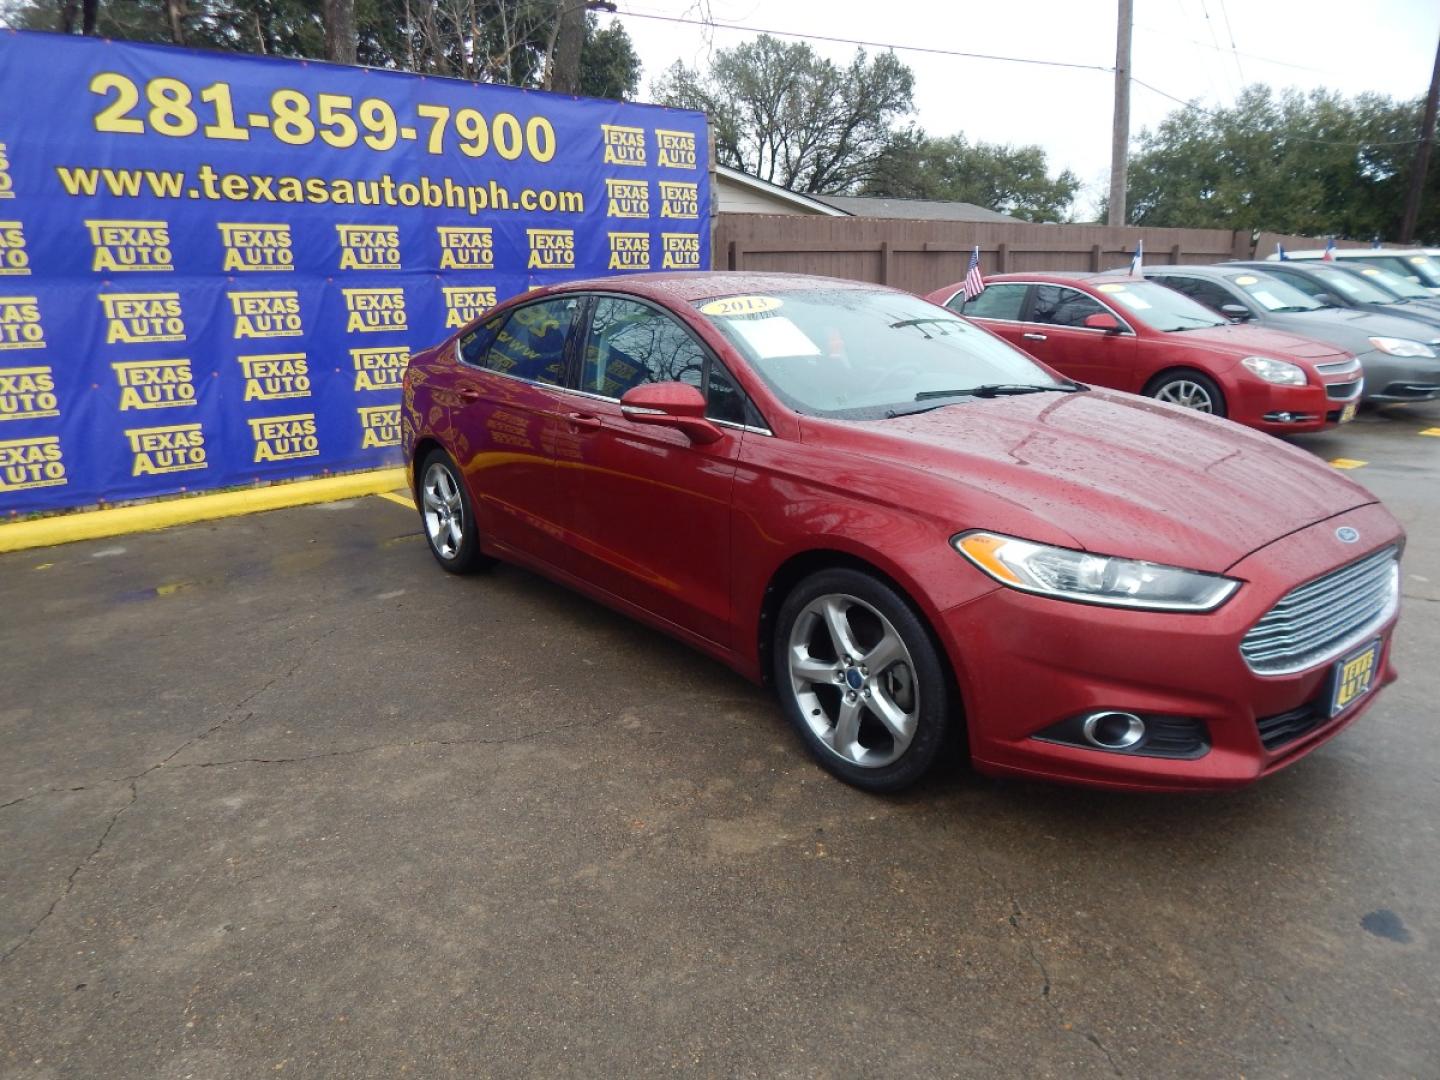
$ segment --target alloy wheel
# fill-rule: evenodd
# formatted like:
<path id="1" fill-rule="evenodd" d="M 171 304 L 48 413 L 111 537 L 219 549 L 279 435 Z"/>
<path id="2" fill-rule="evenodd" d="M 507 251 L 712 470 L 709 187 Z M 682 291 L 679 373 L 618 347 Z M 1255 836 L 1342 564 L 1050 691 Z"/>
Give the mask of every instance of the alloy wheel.
<path id="1" fill-rule="evenodd" d="M 849 594 L 827 594 L 816 598 L 801 610 L 793 625 L 788 645 L 788 668 L 792 687 L 806 723 L 819 741 L 843 761 L 866 768 L 879 768 L 893 763 L 905 753 L 914 738 L 919 720 L 919 693 L 912 656 L 896 627 L 873 606 Z"/>
<path id="2" fill-rule="evenodd" d="M 429 542 L 437 553 L 446 560 L 457 558 L 463 538 L 464 508 L 456 478 L 443 463 L 435 462 L 427 468 L 422 484 L 422 511 Z"/>
<path id="3" fill-rule="evenodd" d="M 1155 393 L 1155 400 L 1163 401 L 1204 413 L 1211 413 L 1215 411 L 1213 398 L 1207 389 L 1196 382 L 1186 379 L 1177 379 L 1167 383 Z"/>

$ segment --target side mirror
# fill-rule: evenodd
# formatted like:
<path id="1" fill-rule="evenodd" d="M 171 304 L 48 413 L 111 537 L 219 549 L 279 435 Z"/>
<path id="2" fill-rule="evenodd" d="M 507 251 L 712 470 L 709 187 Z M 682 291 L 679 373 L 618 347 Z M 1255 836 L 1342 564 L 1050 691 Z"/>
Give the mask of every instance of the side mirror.
<path id="1" fill-rule="evenodd" d="M 1086 316 L 1083 321 L 1084 327 L 1091 329 L 1104 331 L 1108 333 L 1120 333 L 1121 325 L 1114 315 L 1107 312 L 1097 312 Z"/>
<path id="2" fill-rule="evenodd" d="M 1324 306 L 1337 307 L 1343 306 L 1340 300 L 1334 295 L 1328 292 L 1322 292 L 1313 296 L 1313 299 L 1318 303 Z"/>
<path id="3" fill-rule="evenodd" d="M 1221 304 L 1220 313 L 1232 321 L 1241 322 L 1248 321 L 1253 317 L 1253 313 L 1244 305 L 1236 303 Z"/>
<path id="4" fill-rule="evenodd" d="M 623 416 L 631 422 L 674 428 L 686 435 L 692 443 L 707 444 L 723 439 L 724 431 L 705 417 L 706 403 L 700 391 L 694 386 L 679 382 L 660 382 L 639 385 L 626 392 L 621 398 L 620 405 Z"/>

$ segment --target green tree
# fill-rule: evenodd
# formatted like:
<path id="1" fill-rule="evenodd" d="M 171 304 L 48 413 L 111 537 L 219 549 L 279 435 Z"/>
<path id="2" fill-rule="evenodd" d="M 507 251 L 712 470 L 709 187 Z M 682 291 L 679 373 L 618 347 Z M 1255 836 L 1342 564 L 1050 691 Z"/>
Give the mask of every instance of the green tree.
<path id="1" fill-rule="evenodd" d="M 564 0 L 353 0 L 357 62 L 367 66 L 414 71 L 531 87 L 542 87 L 554 42 L 555 21 Z M 95 12 L 97 35 L 124 40 L 183 43 L 195 47 L 313 59 L 325 57 L 324 0 L 101 0 Z M 630 97 L 640 82 L 640 63 L 628 35 L 618 22 L 602 30 L 593 16 L 587 16 L 581 55 L 581 91 L 595 96 Z M 79 31 L 77 0 L 0 0 L 0 12 L 11 25 L 29 29 Z"/>
<path id="2" fill-rule="evenodd" d="M 1065 221 L 1081 185 L 1074 173 L 1065 169 L 1052 179 L 1044 149 L 1037 145 L 1017 146 L 967 141 L 962 134 L 938 138 L 912 133 L 882 162 L 876 176 L 863 187 L 862 194 L 879 196 L 968 202 L 1031 221 Z"/>
<path id="3" fill-rule="evenodd" d="M 1140 225 L 1264 230 L 1365 240 L 1394 236 L 1398 231 L 1423 103 L 1367 94 L 1348 99 L 1329 91 L 1275 93 L 1259 85 L 1247 88 L 1232 107 L 1206 110 L 1191 105 L 1173 112 L 1153 130 L 1141 131 L 1129 169 L 1128 221 Z M 1440 174 L 1432 169 L 1422 207 L 1420 235 L 1440 241 Z"/>
<path id="4" fill-rule="evenodd" d="M 766 34 L 734 48 L 717 50 L 706 73 L 677 61 L 651 90 L 660 103 L 707 112 L 714 128 L 718 161 L 789 189 L 809 193 L 853 192 L 879 174 L 885 159 L 908 133 L 894 129 L 895 122 L 913 109 L 913 73 L 890 52 L 871 58 L 861 49 L 844 68 L 817 55 L 806 43 L 784 43 Z"/>

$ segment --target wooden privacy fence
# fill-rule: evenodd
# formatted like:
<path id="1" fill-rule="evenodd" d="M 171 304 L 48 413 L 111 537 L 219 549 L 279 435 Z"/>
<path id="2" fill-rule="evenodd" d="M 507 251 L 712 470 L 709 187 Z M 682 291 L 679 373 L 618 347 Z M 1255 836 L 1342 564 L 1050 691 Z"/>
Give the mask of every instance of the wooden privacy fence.
<path id="1" fill-rule="evenodd" d="M 874 282 L 922 294 L 964 278 L 973 245 L 980 245 L 983 273 L 1057 270 L 1100 271 L 1127 266 L 1138 239 L 1144 239 L 1146 263 L 1201 264 L 1254 257 L 1249 231 L 998 223 L 736 214 L 722 213 L 717 216 L 713 260 L 718 269 L 798 272 Z M 1286 245 L 1323 246 L 1324 242 L 1285 238 Z M 1273 239 L 1258 257 L 1274 250 Z"/>

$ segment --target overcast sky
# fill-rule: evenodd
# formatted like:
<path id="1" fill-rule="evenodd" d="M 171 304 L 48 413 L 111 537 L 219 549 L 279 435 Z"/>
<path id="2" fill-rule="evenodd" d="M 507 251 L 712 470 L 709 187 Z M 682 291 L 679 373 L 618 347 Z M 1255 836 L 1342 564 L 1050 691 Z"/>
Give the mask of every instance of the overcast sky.
<path id="1" fill-rule="evenodd" d="M 1136 0 L 1132 75 L 1181 99 L 1212 105 L 1232 103 L 1242 85 L 1261 81 L 1277 87 L 1328 87 L 1349 96 L 1368 91 L 1408 99 L 1427 90 L 1440 32 L 1440 4 L 1434 0 Z M 965 0 L 709 0 L 714 21 L 765 29 L 1105 66 L 1115 64 L 1116 0 L 1008 0 L 992 4 Z M 1107 186 L 1114 77 L 1108 73 L 896 51 L 915 74 L 916 121 L 931 134 L 963 133 L 974 141 L 1041 144 L 1048 153 L 1053 171 L 1071 167 L 1088 188 L 1080 209 L 1088 209 Z M 629 16 L 647 14 L 694 17 L 700 6 L 695 0 L 618 0 L 622 18 L 644 65 L 641 98 L 648 98 L 649 84 L 677 59 L 704 66 L 709 52 L 700 28 Z M 1131 134 L 1158 123 L 1177 104 L 1137 84 L 1132 91 Z M 855 46 L 811 41 L 812 48 L 836 61 L 848 61 Z M 732 47 L 755 35 L 751 32 L 716 28 L 713 47 Z"/>

